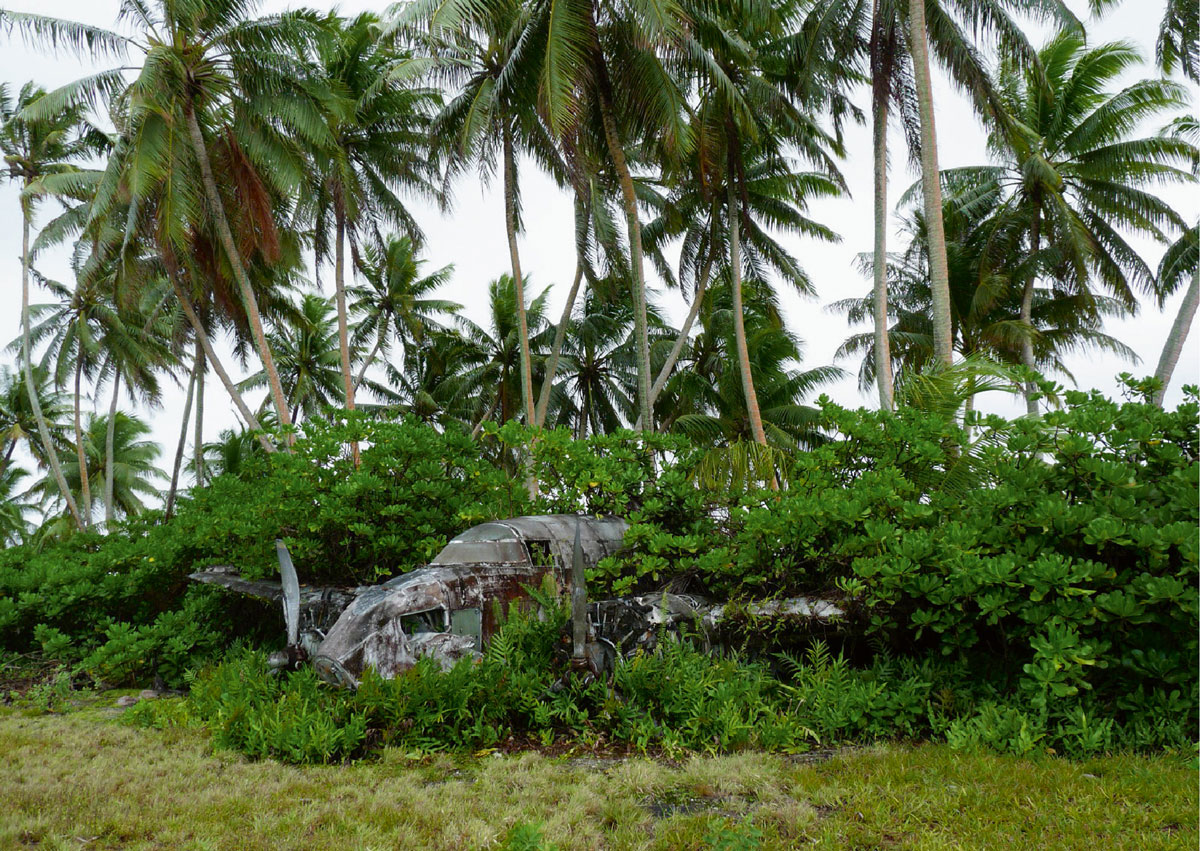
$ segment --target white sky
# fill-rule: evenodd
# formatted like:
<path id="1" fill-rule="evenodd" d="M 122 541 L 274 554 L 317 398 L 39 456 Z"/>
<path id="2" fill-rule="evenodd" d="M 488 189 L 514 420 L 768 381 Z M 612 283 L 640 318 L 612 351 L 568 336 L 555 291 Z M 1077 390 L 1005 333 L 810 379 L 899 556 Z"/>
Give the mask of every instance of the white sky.
<path id="1" fill-rule="evenodd" d="M 847 158 L 842 167 L 852 195 L 815 204 L 810 214 L 842 235 L 843 241 L 833 246 L 794 238 L 786 240 L 817 286 L 817 298 L 802 298 L 789 291 L 782 295 L 788 326 L 806 342 L 804 367 L 829 364 L 837 347 L 852 331 L 841 316 L 828 314 L 825 306 L 838 299 L 865 294 L 871 286 L 854 265 L 854 257 L 872 246 L 872 177 L 869 127 L 850 127 Z M 509 268 L 500 192 L 467 178 L 457 185 L 455 209 L 444 217 L 435 207 L 413 200 L 412 207 L 425 232 L 428 270 L 453 262 L 457 271 L 442 295 L 465 305 L 468 317 L 486 322 L 486 285 Z M 523 168 L 525 232 L 521 239 L 522 265 L 533 278 L 533 292 L 553 283 L 551 316 L 557 316 L 574 270 L 572 205 L 569 197 L 531 166 Z M 1106 330 L 1133 348 L 1142 360 L 1135 366 L 1109 355 L 1089 354 L 1067 357 L 1080 387 L 1115 393 L 1117 373 L 1152 374 L 1178 307 L 1178 295 L 1160 312 L 1147 302 L 1136 318 L 1110 323 Z M 943 168 L 986 162 L 985 137 L 965 100 L 940 78 L 935 81 L 939 152 Z M 0 184 L 0 348 L 19 335 L 20 300 L 20 218 L 15 187 Z M 92 67 L 68 57 L 47 57 L 27 49 L 18 38 L 0 35 L 0 79 L 14 91 L 31 78 L 49 90 L 89 72 Z M 1159 0 L 1130 0 L 1088 29 L 1091 44 L 1129 38 L 1151 59 L 1164 4 Z M 113 27 L 118 7 L 116 0 L 14 0 L 7 7 Z M 150 416 L 154 437 L 165 449 L 160 464 L 169 468 L 178 433 L 185 391 L 172 385 L 166 389 L 162 407 Z M 206 389 L 206 440 L 236 423 L 235 416 L 215 375 L 210 372 Z M 1183 383 L 1200 383 L 1200 340 L 1194 328 L 1167 397 L 1168 404 L 1179 402 Z M 854 375 L 859 364 L 849 361 L 841 363 L 851 376 L 825 390 L 842 405 L 875 405 L 873 395 L 859 393 Z M 902 138 L 893 127 L 891 200 L 895 201 L 917 176 L 907 169 Z M 1162 193 L 1189 221 L 1200 215 L 1200 191 L 1173 186 Z M 1003 394 L 994 394 L 981 407 L 1014 416 L 1023 412 L 1023 405 Z M 68 278 L 62 254 L 41 259 L 40 268 L 51 277 Z M 383 10 L 387 4 L 352 1 L 339 4 L 343 15 L 367 9 Z M 682 320 L 685 304 L 670 292 L 662 299 L 674 321 Z M 1136 243 L 1151 265 L 1156 265 L 1163 249 L 1150 242 Z M 326 8 L 320 3 L 303 4 L 266 0 L 264 12 L 302 5 Z M 107 394 L 103 389 L 93 408 L 107 411 Z M 1087 3 L 1073 0 L 1068 4 L 1083 16 Z M 321 277 L 328 290 L 332 276 L 326 270 Z M 46 300 L 35 288 L 33 303 Z M 12 362 L 13 356 L 0 353 L 0 362 Z M 236 373 L 232 357 L 225 364 Z M 894 235 L 891 248 L 901 247 Z"/>

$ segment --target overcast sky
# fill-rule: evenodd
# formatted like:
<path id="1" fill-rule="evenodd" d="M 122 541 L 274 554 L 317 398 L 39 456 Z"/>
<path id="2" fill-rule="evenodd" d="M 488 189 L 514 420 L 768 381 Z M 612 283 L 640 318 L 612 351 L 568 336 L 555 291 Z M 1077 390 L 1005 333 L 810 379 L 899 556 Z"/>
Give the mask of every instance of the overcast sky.
<path id="1" fill-rule="evenodd" d="M 854 257 L 872 247 L 872 177 L 869 127 L 854 127 L 849 130 L 847 160 L 841 165 L 852 193 L 847 198 L 819 202 L 810 214 L 843 236 L 836 246 L 795 238 L 786 240 L 817 286 L 816 298 L 782 294 L 788 326 L 805 341 L 804 367 L 831 364 L 835 350 L 852 331 L 842 316 L 829 314 L 827 305 L 842 298 L 865 295 L 871 284 L 856 268 Z M 452 263 L 457 271 L 442 295 L 465 305 L 469 318 L 486 322 L 486 285 L 509 268 L 501 193 L 470 178 L 457 183 L 455 207 L 448 215 L 414 199 L 411 206 L 425 233 L 428 270 Z M 522 266 L 531 275 L 533 293 L 553 284 L 551 316 L 557 316 L 574 270 L 571 199 L 530 166 L 522 174 L 526 231 L 521 238 Z M 1142 360 L 1136 366 L 1109 355 L 1085 354 L 1066 358 L 1080 386 L 1115 393 L 1117 373 L 1152 374 L 1178 306 L 1178 295 L 1160 312 L 1147 302 L 1137 317 L 1109 324 L 1106 330 L 1133 348 Z M 985 138 L 967 103 L 940 78 L 935 83 L 939 152 L 942 168 L 986 163 Z M 19 335 L 20 287 L 20 218 L 15 187 L 0 187 L 0 347 Z M 14 91 L 30 78 L 50 89 L 90 72 L 93 67 L 68 57 L 46 57 L 26 48 L 18 38 L 0 34 L 0 79 Z M 1150 60 L 1164 3 L 1153 0 L 1128 0 L 1106 18 L 1089 26 L 1091 44 L 1120 39 L 1132 40 Z M 117 0 L 11 0 L 6 7 L 112 27 L 118 8 Z M 168 387 L 162 407 L 150 416 L 155 439 L 173 453 L 185 396 L 182 388 Z M 238 422 L 215 375 L 209 374 L 206 411 L 206 439 Z M 1194 328 L 1166 401 L 1178 403 L 1182 383 L 1200 383 L 1200 343 Z M 842 405 L 875 405 L 873 395 L 860 393 L 854 376 L 858 363 L 843 362 L 851 377 L 828 387 L 827 392 Z M 890 194 L 893 203 L 917 176 L 907 168 L 901 136 L 892 128 L 893 171 Z M 1200 213 L 1200 195 L 1194 187 L 1173 187 L 1162 194 L 1193 222 Z M 1003 394 L 993 394 L 981 407 L 1016 416 L 1024 407 Z M 38 268 L 51 277 L 68 278 L 62 255 L 42 257 Z M 343 14 L 385 9 L 386 3 L 344 2 L 339 7 Z M 681 319 L 686 305 L 672 292 L 662 298 L 675 322 Z M 1153 267 L 1163 248 L 1147 241 L 1135 243 Z M 325 6 L 267 0 L 263 12 L 304 5 Z M 107 411 L 107 393 L 91 403 L 96 410 Z M 1082 16 L 1088 3 L 1073 0 L 1069 4 Z M 33 303 L 45 300 L 45 293 L 34 290 Z M 321 279 L 329 289 L 332 276 L 326 270 Z M 13 356 L 0 353 L 0 363 L 12 363 Z M 54 209 L 45 204 L 42 219 Z M 894 234 L 891 248 L 901 247 Z M 1140 73 L 1154 74 L 1149 64 Z"/>

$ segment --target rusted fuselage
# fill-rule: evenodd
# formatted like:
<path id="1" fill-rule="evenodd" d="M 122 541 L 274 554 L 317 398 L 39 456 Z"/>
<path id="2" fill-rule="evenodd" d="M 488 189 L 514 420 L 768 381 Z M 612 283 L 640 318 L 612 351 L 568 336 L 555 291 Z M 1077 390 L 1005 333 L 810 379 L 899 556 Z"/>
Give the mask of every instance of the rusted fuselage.
<path id="1" fill-rule="evenodd" d="M 528 588 L 539 586 L 549 577 L 559 592 L 570 587 L 570 570 L 577 523 L 584 566 L 591 567 L 620 548 L 627 524 L 621 519 L 548 515 L 513 518 L 475 526 L 451 540 L 430 564 L 377 586 L 358 589 L 353 599 L 310 655 L 315 668 L 326 681 L 353 687 L 369 666 L 386 678 L 410 668 L 420 656 L 431 656 L 447 667 L 462 657 L 478 653 L 500 627 L 495 617 L 516 601 L 528 598 Z"/>

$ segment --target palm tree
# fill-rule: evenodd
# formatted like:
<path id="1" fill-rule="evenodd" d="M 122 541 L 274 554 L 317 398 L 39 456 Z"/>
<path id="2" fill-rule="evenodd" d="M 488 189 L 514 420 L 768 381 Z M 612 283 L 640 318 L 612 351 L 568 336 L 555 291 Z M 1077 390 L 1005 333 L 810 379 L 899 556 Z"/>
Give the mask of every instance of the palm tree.
<path id="1" fill-rule="evenodd" d="M 235 153 L 232 178 L 240 181 L 242 212 L 263 212 L 264 195 L 244 192 L 265 174 L 294 188 L 303 181 L 304 171 L 300 154 L 279 131 L 280 127 L 318 142 L 327 139 L 315 105 L 298 88 L 308 71 L 300 60 L 318 25 L 310 12 L 292 12 L 260 19 L 252 18 L 254 0 L 214 0 L 200 4 L 144 3 L 139 0 L 122 0 L 122 15 L 140 31 L 137 39 L 92 26 L 31 14 L 4 12 L 0 18 L 36 43 L 69 49 L 86 56 L 142 54 L 135 79 L 127 84 L 124 67 L 104 71 L 49 93 L 39 109 L 27 110 L 31 118 L 108 98 L 128 113 L 130 157 L 137 159 L 138 180 L 126 179 L 131 164 L 122 157 L 120 170 L 111 168 L 97 191 L 96 215 L 105 215 L 123 179 L 135 197 L 151 188 L 166 185 L 168 214 L 161 237 L 180 253 L 186 254 L 197 222 L 211 226 L 240 294 L 250 332 L 269 382 L 270 394 L 282 426 L 289 424 L 286 402 L 266 336 L 258 301 L 213 168 L 212 148 L 220 140 Z M 254 142 L 244 148 L 236 143 L 237 130 Z"/>
<path id="2" fill-rule="evenodd" d="M 1002 262 L 1015 268 L 1012 282 L 1021 290 L 1022 362 L 1030 371 L 1036 368 L 1036 330 L 1031 319 L 1038 282 L 1044 276 L 1066 292 L 1085 293 L 1093 280 L 1132 309 L 1136 304 L 1135 287 L 1152 292 L 1156 276 L 1117 228 L 1168 242 L 1165 228 L 1185 229 L 1179 214 L 1145 188 L 1155 183 L 1191 181 L 1193 176 L 1180 166 L 1193 161 L 1197 149 L 1185 140 L 1168 136 L 1130 137 L 1143 120 L 1187 104 L 1184 87 L 1165 79 L 1142 79 L 1115 93 L 1110 87 L 1123 72 L 1143 62 L 1136 48 L 1126 43 L 1112 43 L 1088 49 L 1083 36 L 1070 30 L 1053 37 L 1039 53 L 1039 68 L 1032 69 L 1005 62 L 994 85 L 1020 132 L 993 133 L 989 144 L 1000 165 L 950 170 L 943 177 L 957 194 L 986 194 L 999 186 L 1005 194 L 1002 211 L 993 220 L 998 224 L 997 241 L 1006 240 L 1013 253 Z M 1026 403 L 1030 415 L 1038 412 L 1034 384 L 1026 384 Z"/>
<path id="3" fill-rule="evenodd" d="M 250 460 L 260 455 L 265 451 L 260 443 L 251 432 L 245 429 L 225 429 L 220 432 L 216 441 L 205 443 L 202 448 L 203 465 L 210 477 L 225 475 L 237 477 L 247 470 Z M 196 465 L 194 461 L 189 465 L 194 473 Z"/>
<path id="4" fill-rule="evenodd" d="M 61 300 L 58 305 L 33 305 L 29 310 L 30 317 L 41 320 L 31 329 L 31 342 L 35 345 L 49 337 L 50 341 L 47 357 L 54 360 L 53 374 L 58 387 L 66 387 L 68 375 L 73 374 L 73 405 L 76 455 L 76 470 L 80 471 L 79 506 L 86 527 L 92 516 L 90 484 L 86 463 L 82 413 L 82 379 L 85 372 L 91 376 L 96 372 L 102 354 L 94 325 L 116 315 L 104 298 L 93 288 L 86 288 L 81 279 L 74 291 L 56 282 L 44 281 L 44 285 Z"/>
<path id="5" fill-rule="evenodd" d="M 993 37 L 1004 54 L 1037 61 L 1021 27 L 1010 17 L 1012 12 L 1021 11 L 1056 20 L 1063 25 L 1081 29 L 1081 24 L 1064 2 L 1035 0 L 873 0 L 865 49 L 872 90 L 874 189 L 875 348 L 882 366 L 878 378 L 881 407 L 893 407 L 885 328 L 887 319 L 885 268 L 887 249 L 887 132 L 890 107 L 895 106 L 908 140 L 910 153 L 920 163 L 922 196 L 934 241 L 932 272 L 939 361 L 947 365 L 952 358 L 948 275 L 937 218 L 942 210 L 930 64 L 931 51 L 954 83 L 969 95 L 977 112 L 1003 128 L 1008 119 L 992 88 L 986 68 L 968 33 Z"/>
<path id="6" fill-rule="evenodd" d="M 331 14 L 324 23 L 328 34 L 317 42 L 316 56 L 320 77 L 316 95 L 328 130 L 326 142 L 313 150 L 311 180 L 298 212 L 314 221 L 318 264 L 328 256 L 329 231 L 332 227 L 339 349 L 346 408 L 355 408 L 346 298 L 346 271 L 345 242 L 359 246 L 368 235 L 380 242 L 380 225 L 398 226 L 413 234 L 420 234 L 415 221 L 396 192 L 397 186 L 431 196 L 436 195 L 428 149 L 430 115 L 439 97 L 435 91 L 401 84 L 397 75 L 389 74 L 398 57 L 379 36 L 380 22 L 376 14 L 363 13 L 347 21 Z"/>
<path id="7" fill-rule="evenodd" d="M 457 303 L 433 297 L 434 292 L 449 282 L 454 266 L 447 265 L 429 274 L 421 274 L 426 261 L 419 258 L 419 247 L 410 237 L 390 235 L 379 245 L 369 244 L 362 250 L 360 270 L 366 284 L 351 288 L 351 314 L 358 318 L 353 335 L 354 349 L 360 352 L 371 344 L 370 352 L 361 359 L 361 366 L 354 383 L 356 388 L 363 383 L 367 370 L 381 354 L 386 355 L 394 341 L 403 347 L 405 363 L 421 347 L 429 331 L 444 328 L 443 321 L 463 308 Z"/>
<path id="8" fill-rule="evenodd" d="M 465 319 L 459 319 L 459 325 L 467 346 L 458 353 L 462 372 L 445 379 L 438 393 L 450 404 L 461 405 L 476 427 L 486 421 L 506 422 L 519 417 L 524 409 L 521 388 L 520 343 L 517 322 L 515 281 L 507 274 L 489 283 L 489 326 L 485 328 Z M 533 299 L 528 306 L 527 315 L 535 375 L 541 366 L 542 354 L 549 341 L 545 332 L 548 288 Z"/>
<path id="9" fill-rule="evenodd" d="M 759 444 L 755 437 L 741 384 L 731 290 L 716 290 L 704 313 L 704 331 L 693 340 L 687 355 L 691 368 L 677 372 L 664 389 L 663 402 L 668 409 L 663 421 L 670 430 L 686 435 L 699 444 L 714 447 L 704 464 L 706 477 L 737 485 L 751 478 L 767 483 L 777 482 L 779 454 L 810 446 L 822 439 L 817 427 L 818 411 L 801 401 L 823 384 L 841 377 L 844 372 L 835 366 L 799 371 L 792 366 L 803 358 L 801 341 L 784 329 L 770 291 L 762 282 L 750 277 L 746 282 L 747 292 L 745 321 L 767 443 Z M 736 474 L 749 458 L 751 476 Z"/>
<path id="10" fill-rule="evenodd" d="M 86 520 L 68 486 L 41 407 L 32 365 L 32 344 L 30 338 L 29 305 L 31 265 L 30 236 L 39 183 L 47 177 L 77 170 L 70 162 L 86 154 L 91 149 L 86 134 L 79 133 L 84 111 L 78 106 L 48 110 L 37 119 L 25 115 L 26 109 L 44 97 L 44 92 L 27 83 L 14 101 L 0 89 L 0 150 L 4 155 L 7 177 L 21 186 L 22 234 L 22 341 L 21 360 L 29 402 L 41 440 L 43 456 L 77 527 L 84 528 Z"/>
<path id="11" fill-rule="evenodd" d="M 140 419 L 118 411 L 114 434 L 114 464 L 112 468 L 114 509 L 119 516 L 130 517 L 145 511 L 146 505 L 144 499 L 157 500 L 161 494 L 155 482 L 165 480 L 168 476 L 154 464 L 162 451 L 158 444 L 146 439 L 151 431 L 150 426 Z M 91 415 L 85 434 L 85 450 L 86 468 L 92 479 L 104 485 L 108 474 L 104 447 L 108 430 L 107 415 Z M 77 461 L 72 460 L 65 465 L 65 473 L 73 488 L 79 489 L 82 480 L 81 471 Z"/>
<path id="12" fill-rule="evenodd" d="M 1200 238 L 1197 226 L 1191 226 L 1165 253 L 1159 266 L 1156 291 L 1160 302 L 1174 292 L 1187 280 L 1188 284 L 1168 337 L 1164 344 L 1155 373 L 1159 386 L 1153 401 L 1161 406 L 1182 350 L 1195 317 L 1200 299 Z"/>
<path id="13" fill-rule="evenodd" d="M 841 176 L 823 148 L 832 141 L 801 118 L 761 80 L 744 82 L 747 89 L 759 93 L 756 100 L 738 101 L 738 108 L 762 117 L 775 108 L 785 129 L 760 123 L 737 130 L 729 100 L 705 98 L 697 108 L 694 132 L 697 155 L 688 158 L 672 192 L 651 202 L 664 213 L 647 227 L 648 245 L 661 267 L 666 265 L 660 254 L 663 242 L 682 235 L 681 278 L 694 280 L 695 293 L 691 309 L 650 393 L 653 404 L 671 371 L 694 322 L 713 274 L 731 286 L 736 350 L 753 440 L 765 445 L 766 437 L 757 401 L 748 342 L 743 319 L 742 280 L 746 271 L 762 280 L 771 271 L 800 292 L 813 293 L 811 282 L 799 263 L 771 232 L 782 232 L 828 240 L 839 239 L 831 230 L 806 216 L 810 198 L 838 196 L 845 188 Z M 782 138 L 802 143 L 807 157 L 818 162 L 822 171 L 801 171 L 775 147 Z M 727 86 L 739 91 L 743 72 L 730 66 L 729 72 L 740 84 Z M 740 134 L 759 136 L 760 145 Z"/>
<path id="14" fill-rule="evenodd" d="M 521 87 L 537 85 L 539 104 L 553 133 L 562 140 L 583 133 L 600 138 L 621 193 L 630 257 L 630 283 L 637 341 L 638 409 L 642 428 L 653 429 L 649 399 L 651 383 L 648 313 L 637 191 L 626 148 L 641 142 L 655 142 L 681 154 L 691 144 L 685 119 L 685 96 L 680 79 L 667 68 L 679 54 L 685 30 L 685 17 L 679 5 L 646 0 L 533 0 L 527 23 L 514 50 L 512 68 L 501 82 Z"/>
<path id="15" fill-rule="evenodd" d="M 1188 0 L 1167 0 L 1156 46 L 1156 55 L 1159 65 L 1166 74 L 1174 73 L 1176 66 L 1190 80 L 1200 83 L 1200 6 Z"/>
<path id="16" fill-rule="evenodd" d="M 164 519 L 169 520 L 173 515 L 186 445 L 189 425 L 194 400 L 199 396 L 198 387 L 202 387 L 201 374 L 204 366 L 203 351 L 197 342 L 193 359 L 193 366 L 189 374 L 179 437 L 176 448 L 169 485 L 164 508 Z M 204 472 L 202 454 L 203 449 L 202 440 L 202 403 L 197 405 L 194 472 L 196 487 L 202 486 Z M 115 423 L 115 411 L 110 410 L 110 425 Z"/>
<path id="17" fill-rule="evenodd" d="M 1017 365 L 1021 363 L 1020 292 L 1014 289 L 1006 260 L 1012 256 L 1011 244 L 996 242 L 997 232 L 1003 230 L 993 217 L 1006 215 L 998 186 L 987 198 L 973 197 L 969 206 L 960 205 L 952 198 L 945 203 L 944 212 L 954 349 L 966 361 Z M 912 385 L 917 375 L 938 369 L 933 340 L 928 235 L 922 208 L 912 209 L 902 220 L 910 241 L 905 253 L 890 258 L 886 272 L 889 292 L 889 341 L 897 371 L 895 379 Z M 1062 356 L 1075 351 L 1107 351 L 1135 361 L 1133 350 L 1101 331 L 1105 317 L 1129 315 L 1122 301 L 1089 293 L 1066 293 L 1048 287 L 1036 290 L 1031 318 L 1038 333 L 1034 355 L 1039 369 L 1071 375 Z M 876 357 L 874 333 L 854 334 L 837 350 L 836 359 L 862 355 L 858 384 L 864 389 L 870 386 L 882 362 Z M 866 321 L 874 314 L 873 293 L 864 298 L 849 299 L 830 305 L 831 310 L 845 313 L 852 324 Z M 872 273 L 873 255 L 860 258 L 866 272 Z"/>
<path id="18" fill-rule="evenodd" d="M 344 385 L 340 382 L 338 335 L 336 321 L 332 316 L 335 309 L 330 300 L 313 293 L 306 293 L 293 320 L 271 334 L 271 344 L 277 355 L 281 381 L 289 404 L 291 421 L 296 421 L 300 414 L 310 418 L 329 408 L 344 403 Z M 241 386 L 246 389 L 265 386 L 268 379 L 264 370 L 245 378 Z"/>
<path id="19" fill-rule="evenodd" d="M 479 366 L 488 356 L 458 329 L 430 326 L 424 330 L 419 341 L 405 346 L 402 369 L 388 361 L 384 363 L 386 382 L 371 386 L 375 394 L 383 401 L 374 408 L 389 415 L 402 413 L 442 427 L 459 426 L 482 428 L 477 401 L 467 393 L 461 393 L 464 375 Z"/>
<path id="20" fill-rule="evenodd" d="M 605 303 L 594 291 L 584 302 L 582 314 L 572 321 L 562 355 L 557 383 L 551 394 L 556 403 L 554 413 L 547 412 L 557 425 L 571 426 L 577 438 L 581 439 L 590 434 L 612 433 L 634 419 L 637 381 L 634 342 L 632 335 L 632 311 L 627 304 Z"/>
<path id="21" fill-rule="evenodd" d="M 944 228 L 941 217 L 942 203 L 933 103 L 932 83 L 928 50 L 928 34 L 926 22 L 926 0 L 909 0 L 909 42 L 920 124 L 921 185 L 930 243 L 930 269 L 934 350 L 936 360 L 944 366 L 952 365 L 952 356 L 949 277 Z"/>
<path id="22" fill-rule="evenodd" d="M 14 451 L 20 442 L 28 440 L 32 430 L 23 421 L 21 400 L 25 393 L 21 383 L 22 379 L 12 374 L 6 366 L 0 368 L 0 474 L 10 465 Z M 28 424 L 35 429 L 37 424 L 31 420 Z"/>
<path id="23" fill-rule="evenodd" d="M 28 501 L 23 492 L 19 491 L 19 482 L 27 476 L 22 468 L 13 465 L 0 468 L 0 546 L 17 546 L 29 532 L 29 521 L 24 517 L 37 509 L 37 505 Z"/>
<path id="24" fill-rule="evenodd" d="M 0 470 L 9 465 L 17 448 L 22 444 L 39 468 L 49 469 L 49 463 L 39 433 L 39 417 L 35 415 L 23 374 L 11 372 L 7 367 L 0 367 Z M 33 370 L 35 391 L 42 420 L 46 423 L 52 446 L 58 451 L 70 450 L 71 442 L 65 437 L 68 427 L 66 421 L 70 414 L 70 408 L 54 386 L 46 369 L 35 363 Z M 19 338 L 14 344 L 19 348 Z"/>
<path id="25" fill-rule="evenodd" d="M 1168 248 L 1160 262 L 1155 290 L 1160 309 L 1164 300 L 1179 288 L 1190 272 L 1190 279 L 1170 333 L 1164 344 L 1155 375 L 1160 385 L 1154 401 L 1161 406 L 1168 386 L 1193 322 L 1200 299 L 1200 238 L 1197 225 L 1187 228 L 1179 239 Z M 1194 115 L 1185 115 L 1174 120 L 1161 132 L 1165 135 L 1186 140 L 1192 144 L 1194 152 L 1200 153 L 1200 121 Z M 1200 155 L 1192 160 L 1191 169 L 1193 176 L 1200 176 Z M 1200 14 L 1192 9 L 1191 16 L 1193 33 L 1196 28 L 1196 16 Z"/>
<path id="26" fill-rule="evenodd" d="M 28 474 L 16 465 L 0 464 L 0 546 L 14 546 L 22 542 L 28 533 L 31 526 L 25 516 L 36 510 L 36 505 L 28 500 L 26 494 L 20 491 L 19 484 Z"/>
<path id="27" fill-rule="evenodd" d="M 29 314 L 39 320 L 30 333 L 34 345 L 49 342 L 46 358 L 53 359 L 55 381 L 63 387 L 72 375 L 77 465 L 82 472 L 80 492 L 81 508 L 86 518 L 92 517 L 90 478 L 83 459 L 82 382 L 85 376 L 98 387 L 105 377 L 113 378 L 108 421 L 110 430 L 117 426 L 115 415 L 122 379 L 132 396 L 154 404 L 160 394 L 156 370 L 172 364 L 167 338 L 167 318 L 157 313 L 149 316 L 134 306 L 123 310 L 117 302 L 121 276 L 130 272 L 137 264 L 100 259 L 102 253 L 97 249 L 73 263 L 77 282 L 73 290 L 57 282 L 44 281 L 46 287 L 60 300 L 58 304 L 32 306 Z M 104 491 L 105 522 L 114 520 L 113 495 Z M 106 437 L 106 460 L 113 462 L 111 451 L 114 434 Z M 109 475 L 105 481 L 110 484 L 115 480 Z"/>
<path id="28" fill-rule="evenodd" d="M 524 282 L 518 245 L 520 210 L 518 153 L 530 154 L 562 183 L 564 168 L 551 136 L 537 114 L 531 88 L 506 84 L 504 79 L 528 11 L 519 0 L 495 0 L 475 7 L 465 4 L 451 23 L 439 9 L 412 3 L 397 23 L 420 25 L 422 45 L 435 59 L 434 73 L 459 89 L 434 122 L 433 133 L 448 157 L 447 180 L 476 164 L 485 182 L 492 174 L 497 157 L 502 163 L 505 225 L 510 257 L 510 272 L 516 291 L 517 324 L 520 341 L 521 386 L 525 421 L 531 425 L 536 421 Z"/>

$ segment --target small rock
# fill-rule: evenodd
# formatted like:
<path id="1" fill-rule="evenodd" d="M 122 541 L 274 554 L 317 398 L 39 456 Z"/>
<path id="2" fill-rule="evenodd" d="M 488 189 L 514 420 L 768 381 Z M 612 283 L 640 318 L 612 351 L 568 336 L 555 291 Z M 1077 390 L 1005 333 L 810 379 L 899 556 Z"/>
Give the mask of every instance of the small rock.
<path id="1" fill-rule="evenodd" d="M 140 698 L 132 695 L 126 695 L 117 699 L 115 705 L 118 707 L 125 708 L 130 707 L 139 702 Z"/>
<path id="2" fill-rule="evenodd" d="M 1082 775 L 1083 778 L 1092 779 L 1099 779 L 1097 775 L 1092 774 L 1088 773 L 1086 773 Z"/>
<path id="3" fill-rule="evenodd" d="M 147 689 L 139 692 L 138 698 L 142 700 L 150 700 L 158 698 L 161 694 L 157 691 L 152 689 Z"/>

